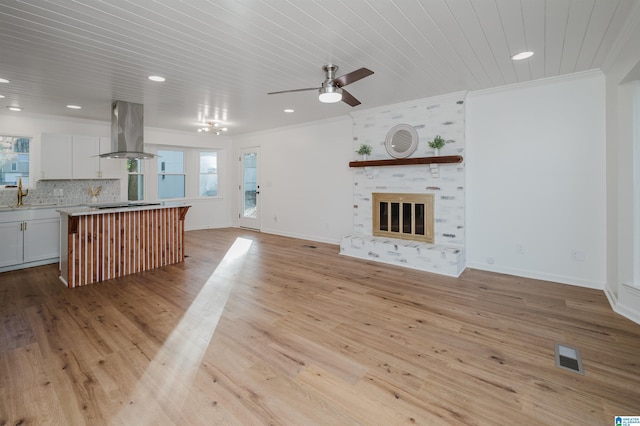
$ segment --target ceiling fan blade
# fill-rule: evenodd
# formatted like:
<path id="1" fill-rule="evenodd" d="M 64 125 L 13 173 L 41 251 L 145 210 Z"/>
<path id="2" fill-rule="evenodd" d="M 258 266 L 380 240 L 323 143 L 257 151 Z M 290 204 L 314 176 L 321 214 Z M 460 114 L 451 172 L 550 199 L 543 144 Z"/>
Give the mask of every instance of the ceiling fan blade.
<path id="1" fill-rule="evenodd" d="M 315 87 L 311 88 L 308 88 L 296 89 L 280 91 L 266 93 L 269 95 L 285 93 L 296 92 L 306 91 L 313 90 L 318 90 L 321 88 L 319 87 Z"/>
<path id="2" fill-rule="evenodd" d="M 344 89 L 342 89 L 342 101 L 348 104 L 353 107 L 354 107 L 361 104 L 361 102 L 354 97 L 348 92 Z"/>
<path id="3" fill-rule="evenodd" d="M 370 75 L 374 74 L 374 72 L 366 68 L 361 68 L 359 69 L 341 76 L 334 79 L 333 82 L 335 84 L 339 87 L 342 87 L 357 81 Z"/>

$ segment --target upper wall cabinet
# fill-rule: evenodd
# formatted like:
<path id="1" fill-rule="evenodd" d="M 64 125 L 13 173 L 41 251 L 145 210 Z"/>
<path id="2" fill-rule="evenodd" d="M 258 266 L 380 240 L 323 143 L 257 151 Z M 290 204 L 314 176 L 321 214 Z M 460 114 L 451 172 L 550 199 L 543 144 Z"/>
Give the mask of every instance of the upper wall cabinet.
<path id="1" fill-rule="evenodd" d="M 117 178 L 121 178 L 122 176 L 125 165 L 125 161 L 121 159 L 111 159 L 99 158 L 99 169 L 100 177 L 106 179 Z M 111 146 L 111 138 L 107 137 L 99 137 L 99 153 L 102 154 L 108 153 L 112 151 Z"/>
<path id="2" fill-rule="evenodd" d="M 113 179 L 120 178 L 124 166 L 122 160 L 100 159 L 98 154 L 110 152 L 110 138 L 48 134 L 43 134 L 41 145 L 41 179 Z"/>
<path id="3" fill-rule="evenodd" d="M 47 134 L 43 134 L 41 142 L 41 179 L 72 179 L 72 137 L 68 135 Z"/>
<path id="4" fill-rule="evenodd" d="M 99 164 L 99 137 L 76 136 L 72 136 L 72 179 L 93 179 L 98 178 Z"/>

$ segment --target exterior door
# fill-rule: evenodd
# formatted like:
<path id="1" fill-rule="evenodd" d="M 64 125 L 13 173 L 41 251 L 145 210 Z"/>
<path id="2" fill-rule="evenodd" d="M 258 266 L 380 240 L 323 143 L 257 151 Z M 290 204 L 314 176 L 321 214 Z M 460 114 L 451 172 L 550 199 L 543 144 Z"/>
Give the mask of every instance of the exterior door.
<path id="1" fill-rule="evenodd" d="M 247 228 L 259 230 L 261 226 L 260 213 L 260 188 L 258 180 L 258 170 L 259 148 L 255 147 L 253 148 L 244 148 L 240 150 L 240 186 L 239 184 L 240 196 L 239 226 Z"/>

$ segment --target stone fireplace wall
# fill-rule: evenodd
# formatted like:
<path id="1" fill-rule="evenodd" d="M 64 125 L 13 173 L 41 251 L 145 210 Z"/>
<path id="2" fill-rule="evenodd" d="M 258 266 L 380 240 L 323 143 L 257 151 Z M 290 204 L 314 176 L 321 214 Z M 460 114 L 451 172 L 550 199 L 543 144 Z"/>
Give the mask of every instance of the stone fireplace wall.
<path id="1" fill-rule="evenodd" d="M 353 215 L 354 233 L 348 242 L 343 240 L 341 253 L 436 272 L 443 272 L 444 267 L 436 258 L 424 259 L 425 253 L 436 254 L 445 262 L 452 262 L 451 255 L 456 254 L 455 266 L 448 269 L 447 275 L 459 275 L 464 267 L 465 223 L 464 163 L 447 165 L 441 164 L 434 169 L 428 165 L 415 165 L 363 168 L 353 168 Z M 466 93 L 463 92 L 353 113 L 353 148 L 355 152 L 362 143 L 372 146 L 371 160 L 391 158 L 384 148 L 385 137 L 390 128 L 398 124 L 409 124 L 415 128 L 419 137 L 418 147 L 410 158 L 433 156 L 433 150 L 427 144 L 438 134 L 446 140 L 446 146 L 440 150 L 440 155 L 465 155 L 464 101 Z M 416 256 L 403 254 L 394 240 L 389 241 L 393 248 L 374 251 L 363 246 L 370 243 L 379 245 L 383 242 L 381 237 L 372 237 L 372 192 L 419 193 L 434 193 L 434 244 L 411 243 L 421 252 Z M 362 244 L 361 256 L 354 254 Z M 414 257 L 419 264 L 413 264 L 409 259 Z M 358 155 L 354 153 L 354 159 L 358 159 Z"/>

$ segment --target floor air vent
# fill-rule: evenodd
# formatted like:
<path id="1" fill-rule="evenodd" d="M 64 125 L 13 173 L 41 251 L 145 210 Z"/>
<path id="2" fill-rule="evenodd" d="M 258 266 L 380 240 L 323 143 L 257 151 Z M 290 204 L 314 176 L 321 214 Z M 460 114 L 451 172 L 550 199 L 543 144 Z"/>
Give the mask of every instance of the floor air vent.
<path id="1" fill-rule="evenodd" d="M 578 349 L 556 343 L 555 346 L 555 353 L 556 365 L 557 367 L 584 375 L 584 371 L 581 357 L 580 353 Z"/>

